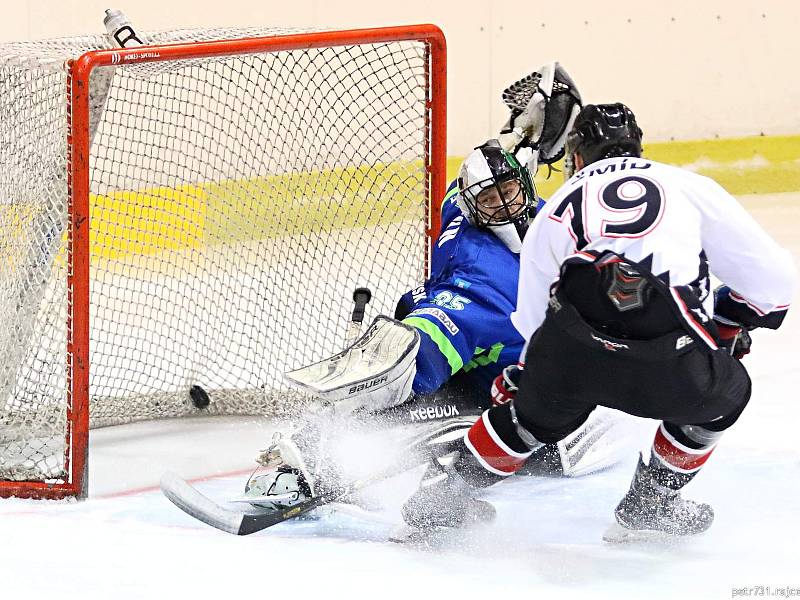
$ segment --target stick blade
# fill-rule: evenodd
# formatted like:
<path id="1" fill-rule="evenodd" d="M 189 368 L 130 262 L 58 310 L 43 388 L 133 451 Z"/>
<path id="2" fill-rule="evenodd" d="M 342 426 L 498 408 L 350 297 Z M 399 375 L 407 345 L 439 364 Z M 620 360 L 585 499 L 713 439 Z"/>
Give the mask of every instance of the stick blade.
<path id="1" fill-rule="evenodd" d="M 189 515 L 219 530 L 236 535 L 244 535 L 242 526 L 246 516 L 245 513 L 229 510 L 219 505 L 205 496 L 175 473 L 167 472 L 162 477 L 160 484 L 161 491 L 173 504 Z"/>

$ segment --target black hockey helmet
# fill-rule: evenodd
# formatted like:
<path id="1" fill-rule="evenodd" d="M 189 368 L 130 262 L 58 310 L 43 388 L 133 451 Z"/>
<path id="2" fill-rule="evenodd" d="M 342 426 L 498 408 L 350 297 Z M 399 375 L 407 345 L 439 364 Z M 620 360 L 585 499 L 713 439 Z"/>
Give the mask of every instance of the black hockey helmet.
<path id="1" fill-rule="evenodd" d="M 577 115 L 572 129 L 567 137 L 566 146 L 567 165 L 565 165 L 565 176 L 570 178 L 574 171 L 573 154 L 580 154 L 585 165 L 607 158 L 622 156 L 640 157 L 642 153 L 642 131 L 639 127 L 632 111 L 622 103 L 587 105 Z"/>

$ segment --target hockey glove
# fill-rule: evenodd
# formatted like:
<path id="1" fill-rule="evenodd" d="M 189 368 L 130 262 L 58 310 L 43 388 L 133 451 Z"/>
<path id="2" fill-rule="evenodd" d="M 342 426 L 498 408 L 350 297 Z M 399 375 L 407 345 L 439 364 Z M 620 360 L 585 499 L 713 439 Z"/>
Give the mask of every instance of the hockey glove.
<path id="1" fill-rule="evenodd" d="M 714 321 L 718 329 L 721 346 L 729 350 L 730 354 L 738 359 L 749 353 L 752 341 L 749 332 L 754 326 L 743 325 L 738 314 L 730 308 L 739 306 L 739 304 L 730 300 L 731 289 L 725 285 L 720 285 L 714 291 Z"/>
<path id="2" fill-rule="evenodd" d="M 750 349 L 752 342 L 749 332 L 739 324 L 715 315 L 714 320 L 718 330 L 721 344 L 720 345 L 728 350 L 733 357 L 737 359 L 742 359 L 745 355 L 750 353 Z"/>
<path id="3" fill-rule="evenodd" d="M 535 72 L 515 82 L 503 91 L 503 101 L 511 111 L 511 116 L 498 137 L 502 146 L 508 151 L 516 154 L 523 148 L 528 147 L 534 151 L 532 159 L 526 161 L 531 172 L 535 174 L 537 161 L 550 165 L 562 157 L 566 137 L 582 104 L 580 93 L 566 70 L 556 61 L 544 65 Z"/>
<path id="4" fill-rule="evenodd" d="M 536 143 L 541 136 L 544 126 L 546 102 L 545 96 L 537 90 L 532 96 L 522 111 L 510 118 L 506 128 L 497 138 L 506 151 L 514 153 L 522 146 Z"/>
<path id="5" fill-rule="evenodd" d="M 500 375 L 496 377 L 491 386 L 491 399 L 494 406 L 505 404 L 514 399 L 522 373 L 522 367 L 516 364 L 512 364 L 507 366 Z"/>

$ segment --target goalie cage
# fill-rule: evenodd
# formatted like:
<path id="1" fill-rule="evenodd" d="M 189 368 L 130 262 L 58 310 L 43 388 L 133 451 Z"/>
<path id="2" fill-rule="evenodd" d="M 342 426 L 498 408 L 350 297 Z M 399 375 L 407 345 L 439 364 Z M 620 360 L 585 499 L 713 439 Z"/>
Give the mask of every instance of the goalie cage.
<path id="1" fill-rule="evenodd" d="M 342 343 L 352 288 L 363 284 L 379 290 L 373 308 L 390 315 L 399 296 L 426 277 L 431 238 L 439 231 L 439 206 L 445 187 L 446 48 L 442 31 L 431 25 L 342 31 L 297 31 L 254 29 L 145 33 L 151 45 L 112 51 L 106 35 L 0 45 L 0 496 L 56 498 L 87 495 L 88 427 L 195 414 L 276 414 L 304 401 L 281 380 L 284 371 L 338 351 Z M 191 386 L 201 386 L 211 400 L 207 408 L 196 409 L 189 398 Z"/>

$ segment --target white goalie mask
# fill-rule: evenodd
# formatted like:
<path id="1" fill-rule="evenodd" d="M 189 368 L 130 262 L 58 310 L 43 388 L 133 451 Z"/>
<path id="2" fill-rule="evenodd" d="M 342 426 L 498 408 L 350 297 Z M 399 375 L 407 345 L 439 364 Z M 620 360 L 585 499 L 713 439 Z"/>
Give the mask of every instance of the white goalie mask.
<path id="1" fill-rule="evenodd" d="M 534 215 L 537 200 L 534 186 L 528 168 L 521 165 L 513 155 L 502 149 L 497 141 L 491 140 L 473 151 L 466 159 L 461 168 L 458 180 L 459 190 L 458 205 L 464 215 L 474 226 L 487 229 L 503 241 L 512 252 L 517 253 L 521 251 L 523 238 Z"/>

